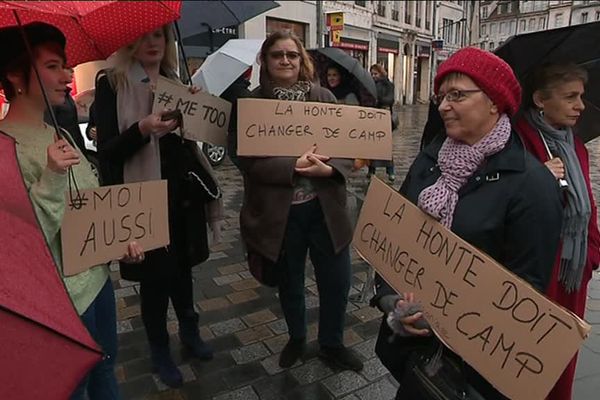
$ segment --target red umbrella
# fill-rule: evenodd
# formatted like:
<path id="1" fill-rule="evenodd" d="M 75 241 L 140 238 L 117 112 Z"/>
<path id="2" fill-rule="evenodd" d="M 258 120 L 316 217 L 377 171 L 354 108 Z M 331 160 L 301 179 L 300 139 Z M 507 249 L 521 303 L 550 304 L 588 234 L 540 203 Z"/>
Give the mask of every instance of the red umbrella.
<path id="1" fill-rule="evenodd" d="M 134 41 L 142 35 L 179 18 L 181 5 L 181 1 L 0 1 L 0 27 L 18 25 L 16 14 L 23 25 L 34 21 L 44 22 L 55 26 L 63 32 L 67 39 L 66 51 L 69 64 L 74 66 L 88 61 L 104 59 L 121 47 Z"/>
<path id="2" fill-rule="evenodd" d="M 36 399 L 63 400 L 67 398 L 89 370 L 101 359 L 101 353 L 81 321 L 65 289 L 39 226 L 18 166 L 14 140 L 0 132 L 0 181 L 2 185 L 0 192 L 0 269 L 0 399 Z"/>

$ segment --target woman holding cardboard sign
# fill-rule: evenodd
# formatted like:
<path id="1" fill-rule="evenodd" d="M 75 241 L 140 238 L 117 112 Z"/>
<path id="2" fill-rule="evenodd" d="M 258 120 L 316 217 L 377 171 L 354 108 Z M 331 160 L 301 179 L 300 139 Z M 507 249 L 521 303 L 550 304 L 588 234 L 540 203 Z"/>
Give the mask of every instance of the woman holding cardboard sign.
<path id="1" fill-rule="evenodd" d="M 516 128 L 529 151 L 549 168 L 556 178 L 563 191 L 565 208 L 562 236 L 562 246 L 556 257 L 551 283 L 546 293 L 548 297 L 572 311 L 580 317 L 584 317 L 587 294 L 587 286 L 592 276 L 592 272 L 600 262 L 600 235 L 597 224 L 597 210 L 591 187 L 588 153 L 584 144 L 572 131 L 585 107 L 582 97 L 587 79 L 587 71 L 572 64 L 548 64 L 539 68 L 531 74 L 528 90 L 528 96 L 524 101 L 528 107 L 523 116 L 517 121 Z M 577 357 L 574 357 L 548 397 L 549 400 L 571 399 Z"/>
<path id="2" fill-rule="evenodd" d="M 89 163 L 68 133 L 63 128 L 60 139 L 53 128 L 44 123 L 44 112 L 47 108 L 42 91 L 42 84 L 45 89 L 51 106 L 64 103 L 67 85 L 70 79 L 66 64 L 65 48 L 66 40 L 62 32 L 53 26 L 43 23 L 32 23 L 22 28 L 31 46 L 34 58 L 29 57 L 19 26 L 0 29 L 0 43 L 11 43 L 0 54 L 0 83 L 10 104 L 8 114 L 0 123 L 0 131 L 15 139 L 17 158 L 30 199 L 54 260 L 63 276 L 61 248 L 70 244 L 61 242 L 61 226 L 66 206 L 65 193 L 68 188 L 68 171 L 71 170 L 79 188 L 83 189 L 97 187 L 99 183 Z M 116 314 L 114 292 L 106 265 L 98 265 L 75 275 L 62 277 L 68 294 L 87 329 L 101 347 L 106 356 L 90 373 L 74 392 L 71 399 L 84 399 L 86 391 L 90 399 L 119 399 L 118 386 L 114 372 L 117 349 Z M 143 250 L 133 241 L 123 259 L 132 263 L 144 260 Z M 41 83 L 37 80 L 33 68 L 34 64 L 39 72 Z"/>
<path id="3" fill-rule="evenodd" d="M 198 359 L 212 359 L 212 350 L 200 337 L 198 329 L 198 315 L 194 309 L 191 268 L 206 260 L 209 254 L 207 232 L 207 221 L 212 229 L 214 241 L 218 241 L 222 216 L 221 196 L 219 187 L 208 162 L 195 143 L 183 139 L 173 132 L 179 123 L 176 114 L 171 112 L 152 113 L 153 94 L 152 89 L 160 75 L 175 79 L 176 51 L 171 26 L 165 26 L 143 36 L 134 43 L 117 51 L 114 68 L 98 79 L 95 100 L 100 169 L 104 185 L 163 179 L 168 180 L 168 203 L 170 243 L 168 247 L 148 252 L 145 261 L 139 265 L 121 264 L 121 277 L 140 282 L 141 313 L 150 345 L 153 366 L 165 384 L 172 387 L 182 386 L 182 374 L 171 358 L 166 320 L 169 299 L 173 304 L 179 323 L 179 334 L 182 344 Z"/>
<path id="4" fill-rule="evenodd" d="M 300 157 L 240 157 L 240 165 L 244 173 L 245 193 L 240 218 L 241 233 L 249 251 L 249 267 L 260 280 L 259 269 L 271 264 L 276 274 L 281 303 L 289 330 L 290 339 L 280 355 L 279 365 L 284 368 L 291 367 L 304 353 L 307 332 L 305 309 L 305 259 L 308 251 L 314 265 L 320 303 L 319 334 L 320 356 L 344 369 L 362 370 L 362 362 L 348 349 L 343 346 L 344 319 L 351 279 L 349 244 L 352 236 L 352 228 L 346 206 L 346 179 L 354 161 L 343 159 L 331 159 L 325 155 L 318 154 L 318 149 L 311 147 Z M 297 36 L 288 32 L 274 32 L 264 41 L 260 54 L 260 87 L 253 92 L 254 97 L 300 101 L 335 102 L 335 98 L 329 90 L 313 85 L 314 73 L 313 64 Z"/>
<path id="5" fill-rule="evenodd" d="M 476 48 L 467 48 L 459 51 L 441 65 L 435 79 L 435 100 L 444 123 L 448 137 L 438 137 L 417 156 L 400 190 L 402 194 L 463 239 L 485 252 L 508 269 L 543 293 L 550 281 L 555 252 L 559 240 L 562 212 L 558 188 L 551 172 L 529 154 L 512 128 L 510 118 L 519 108 L 521 89 L 509 65 L 493 54 Z M 423 368 L 415 358 L 416 352 L 433 354 L 441 347 L 429 336 L 430 330 L 422 315 L 418 299 L 409 293 L 400 296 L 378 277 L 377 294 L 372 303 L 390 315 L 382 323 L 376 349 L 377 354 L 401 383 L 397 398 L 428 399 L 425 388 L 436 384 L 422 372 Z M 435 359 L 447 365 L 456 360 L 460 366 L 461 377 L 447 383 L 449 388 L 467 393 L 467 398 L 501 399 L 505 398 L 457 355 L 446 349 Z M 479 302 L 487 299 L 472 299 Z"/>

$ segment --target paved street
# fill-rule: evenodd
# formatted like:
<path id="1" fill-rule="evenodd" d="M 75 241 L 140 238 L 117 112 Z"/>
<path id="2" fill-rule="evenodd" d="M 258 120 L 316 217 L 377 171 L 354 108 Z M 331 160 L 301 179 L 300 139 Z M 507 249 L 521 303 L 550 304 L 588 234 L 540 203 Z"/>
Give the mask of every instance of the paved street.
<path id="1" fill-rule="evenodd" d="M 247 271 L 240 239 L 238 216 L 242 194 L 242 180 L 234 166 L 228 162 L 217 169 L 223 189 L 227 220 L 223 243 L 215 247 L 209 261 L 194 269 L 196 303 L 201 323 L 201 334 L 216 350 L 215 359 L 209 362 L 194 361 L 181 352 L 174 312 L 169 314 L 172 351 L 187 383 L 178 390 L 167 389 L 151 371 L 149 353 L 140 315 L 138 287 L 130 282 L 119 280 L 118 271 L 112 271 L 117 299 L 120 343 L 117 373 L 124 399 L 221 400 L 327 399 L 364 400 L 393 399 L 397 385 L 374 355 L 374 344 L 380 321 L 380 312 L 363 302 L 352 302 L 348 304 L 345 337 L 346 345 L 352 347 L 366 363 L 362 373 L 333 371 L 316 357 L 317 345 L 318 296 L 312 272 L 307 273 L 306 287 L 309 328 L 308 338 L 309 342 L 307 360 L 287 370 L 278 368 L 279 353 L 287 340 L 286 327 L 275 290 L 260 286 Z M 575 400 L 595 399 L 600 391 L 600 277 L 596 273 L 589 292 L 587 321 L 594 325 L 594 330 L 581 352 L 577 376 Z M 395 138 L 394 154 L 397 171 L 396 187 L 400 183 L 416 153 L 427 110 L 425 106 L 408 106 L 401 111 L 399 132 Z M 367 267 L 354 254 L 353 261 L 354 272 L 352 294 L 359 294 L 367 277 Z M 351 204 L 356 204 L 355 194 L 360 196 L 365 190 L 366 174 L 364 170 L 350 179 L 349 187 Z M 600 188 L 600 142 L 590 147 L 596 188 Z M 596 198 L 600 198 L 600 191 L 596 190 Z M 384 178 L 384 170 L 378 172 Z"/>

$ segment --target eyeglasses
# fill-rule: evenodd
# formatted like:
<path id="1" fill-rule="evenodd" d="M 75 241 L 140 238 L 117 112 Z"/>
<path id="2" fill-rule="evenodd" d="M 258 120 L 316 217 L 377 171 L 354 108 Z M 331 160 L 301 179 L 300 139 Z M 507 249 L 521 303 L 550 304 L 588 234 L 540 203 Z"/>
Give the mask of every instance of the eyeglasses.
<path id="1" fill-rule="evenodd" d="M 440 105 L 444 99 L 449 102 L 460 102 L 464 100 L 467 96 L 467 94 L 472 93 L 480 92 L 483 90 L 478 89 L 464 90 L 460 90 L 456 89 L 448 92 L 444 94 L 432 95 L 431 100 L 435 105 Z"/>
<path id="2" fill-rule="evenodd" d="M 290 61 L 294 61 L 300 58 L 300 53 L 295 51 L 290 51 L 288 52 L 280 50 L 282 51 L 277 50 L 279 51 L 273 51 L 269 53 L 270 57 L 276 60 L 281 60 L 285 57 Z"/>

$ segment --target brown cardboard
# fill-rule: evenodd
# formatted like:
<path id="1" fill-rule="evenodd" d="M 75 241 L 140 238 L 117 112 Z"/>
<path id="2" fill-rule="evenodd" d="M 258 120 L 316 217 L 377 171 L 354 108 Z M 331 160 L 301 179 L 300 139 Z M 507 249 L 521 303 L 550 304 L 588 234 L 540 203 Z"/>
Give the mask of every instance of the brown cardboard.
<path id="1" fill-rule="evenodd" d="M 146 252 L 169 244 L 169 233 L 167 199 L 167 180 L 160 180 L 121 185 L 107 186 L 81 191 L 81 201 L 71 204 L 68 193 L 66 197 L 66 208 L 61 230 L 63 273 L 68 276 L 76 274 L 96 265 L 118 259 L 127 253 L 128 244 L 132 241 L 138 242 Z"/>
<path id="2" fill-rule="evenodd" d="M 183 115 L 184 125 L 183 133 L 185 138 L 202 142 L 208 142 L 215 145 L 226 146 L 228 129 L 231 110 L 231 104 L 225 100 L 202 91 L 192 94 L 187 86 L 163 77 L 159 77 L 154 97 L 153 112 L 166 110 L 180 109 Z"/>
<path id="3" fill-rule="evenodd" d="M 353 246 L 397 292 L 415 292 L 415 299 L 421 300 L 426 318 L 438 337 L 472 366 L 507 397 L 516 400 L 539 400 L 544 399 L 590 331 L 590 326 L 574 314 L 555 304 L 485 254 L 461 239 L 378 179 L 372 179 L 354 234 Z"/>
<path id="4" fill-rule="evenodd" d="M 391 160 L 392 154 L 392 137 L 390 111 L 381 109 L 325 103 L 271 100 L 261 99 L 239 99 L 238 104 L 238 156 L 300 156 L 315 144 L 317 145 L 317 153 L 331 157 L 342 158 L 355 158 Z"/>

